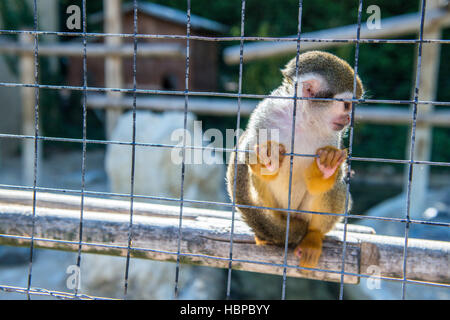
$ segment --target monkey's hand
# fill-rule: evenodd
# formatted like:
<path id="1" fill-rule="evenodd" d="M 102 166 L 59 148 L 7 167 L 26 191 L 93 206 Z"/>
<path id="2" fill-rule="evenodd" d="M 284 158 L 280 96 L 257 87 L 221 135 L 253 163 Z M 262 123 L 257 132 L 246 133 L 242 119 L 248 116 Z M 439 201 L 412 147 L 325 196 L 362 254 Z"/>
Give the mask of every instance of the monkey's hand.
<path id="1" fill-rule="evenodd" d="M 336 179 L 339 167 L 347 157 L 347 149 L 340 150 L 332 146 L 327 146 L 318 149 L 316 153 L 319 157 L 305 170 L 305 177 L 307 188 L 310 194 L 317 195 L 329 191 L 334 186 Z"/>
<path id="2" fill-rule="evenodd" d="M 285 156 L 283 155 L 286 153 L 286 149 L 284 145 L 271 140 L 266 142 L 255 146 L 254 150 L 256 154 L 256 163 L 250 163 L 250 167 L 253 173 L 264 178 L 271 178 L 276 177 L 282 162 Z"/>

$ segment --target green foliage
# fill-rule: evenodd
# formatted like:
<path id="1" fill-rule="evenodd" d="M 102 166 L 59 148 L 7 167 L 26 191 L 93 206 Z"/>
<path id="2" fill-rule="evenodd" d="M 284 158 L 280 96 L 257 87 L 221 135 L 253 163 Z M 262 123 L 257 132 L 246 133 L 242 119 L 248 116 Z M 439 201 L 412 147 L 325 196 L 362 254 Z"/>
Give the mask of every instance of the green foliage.
<path id="1" fill-rule="evenodd" d="M 16 30 L 25 29 L 29 29 L 33 27 L 33 16 L 32 14 L 33 8 L 30 8 L 27 1 L 23 0 L 19 0 L 15 1 L 0 1 L 0 19 L 3 23 L 2 28 L 7 29 Z M 16 75 L 18 74 L 18 60 L 17 56 L 5 55 L 4 58 L 6 60 L 6 64 L 12 73 Z M 17 40 L 18 36 L 15 34 L 11 35 L 7 35 L 9 40 Z"/>
<path id="2" fill-rule="evenodd" d="M 18 30 L 24 28 L 29 28 L 33 27 L 33 8 L 29 6 L 29 2 L 25 0 L 16 0 L 14 1 L 0 1 L 0 15 L 3 26 L 9 29 Z"/>

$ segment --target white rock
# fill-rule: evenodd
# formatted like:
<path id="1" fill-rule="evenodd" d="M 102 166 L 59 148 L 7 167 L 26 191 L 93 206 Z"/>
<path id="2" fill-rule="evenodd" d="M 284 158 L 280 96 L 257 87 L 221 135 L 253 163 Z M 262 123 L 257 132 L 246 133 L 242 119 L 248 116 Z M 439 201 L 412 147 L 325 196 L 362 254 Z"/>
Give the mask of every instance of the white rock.
<path id="1" fill-rule="evenodd" d="M 181 187 L 181 164 L 174 163 L 176 156 L 181 154 L 181 149 L 147 146 L 136 146 L 135 161 L 134 194 L 160 197 L 179 198 Z M 175 263 L 134 259 L 130 262 L 128 299 L 173 299 L 175 280 Z M 82 292 L 98 296 L 122 297 L 125 273 L 125 258 L 84 254 L 82 260 Z M 215 201 L 225 202 L 224 173 L 224 164 L 211 165 L 205 164 L 186 164 L 183 195 L 185 199 Z M 224 270 L 218 269 L 181 265 L 179 279 L 179 299 L 217 299 L 223 297 L 225 290 Z M 181 139 L 171 140 L 172 133 L 184 127 L 184 113 L 172 112 L 159 114 L 139 110 L 136 117 L 136 142 L 163 145 L 175 145 L 180 144 Z M 107 148 L 105 164 L 111 191 L 115 193 L 130 193 L 131 180 L 132 147 L 128 145 L 110 144 Z M 121 115 L 112 136 L 112 141 L 132 142 L 132 111 Z M 195 116 L 188 113 L 187 120 L 187 129 L 193 136 Z M 179 202 L 156 200 L 147 200 L 164 204 L 179 206 Z M 200 146 L 201 142 L 195 142 L 187 140 L 186 144 Z M 186 159 L 188 163 L 191 153 L 186 149 Z M 221 160 L 222 154 L 216 154 L 217 160 Z M 186 201 L 185 206 L 195 206 Z"/>
<path id="2" fill-rule="evenodd" d="M 179 198 L 181 187 L 181 164 L 175 164 L 173 160 L 181 160 L 181 148 L 177 148 L 146 146 L 136 146 L 135 157 L 134 193 L 159 197 Z M 224 164 L 190 164 L 189 160 L 193 159 L 193 152 L 202 153 L 201 149 L 193 151 L 186 148 L 186 163 L 183 194 L 185 199 L 215 201 L 225 201 Z M 177 145 L 182 143 L 180 138 L 173 140 L 171 135 L 184 128 L 184 113 L 176 112 L 169 112 L 160 114 L 144 111 L 139 111 L 136 116 L 136 142 L 163 145 Z M 131 146 L 113 144 L 108 146 L 106 154 L 105 165 L 112 191 L 122 193 L 129 193 L 131 184 Z M 112 135 L 113 141 L 132 142 L 132 113 L 128 112 L 121 116 Z M 193 114 L 187 113 L 187 129 L 193 137 L 194 122 L 195 118 Z M 160 203 L 178 205 L 178 203 L 164 201 Z M 195 144 L 188 139 L 186 145 Z M 219 154 L 215 157 L 219 160 L 220 154 Z"/>

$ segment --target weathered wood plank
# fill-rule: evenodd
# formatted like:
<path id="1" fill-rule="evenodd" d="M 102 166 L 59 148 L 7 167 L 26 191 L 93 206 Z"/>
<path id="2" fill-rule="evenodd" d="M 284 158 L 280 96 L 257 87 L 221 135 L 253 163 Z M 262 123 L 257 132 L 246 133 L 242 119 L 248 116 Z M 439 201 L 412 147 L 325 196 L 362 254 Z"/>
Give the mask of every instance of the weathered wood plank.
<path id="1" fill-rule="evenodd" d="M 439 283 L 450 284 L 450 273 L 449 269 L 450 255 L 450 242 L 410 238 L 408 240 L 407 261 L 406 278 L 408 279 Z M 381 276 L 386 277 L 399 278 L 403 278 L 403 252 L 405 243 L 405 239 L 401 237 L 384 236 L 380 235 L 358 234 L 357 237 L 361 242 L 361 274 L 370 274 L 367 269 L 371 266 L 377 266 L 381 272 Z"/>
<path id="2" fill-rule="evenodd" d="M 182 262 L 224 268 L 228 267 L 230 243 L 230 231 L 231 227 L 230 212 L 185 207 L 183 213 L 181 247 Z M 178 236 L 179 206 L 166 206 L 135 201 L 134 205 L 132 257 L 169 261 L 176 260 Z M 128 238 L 129 214 L 129 201 L 85 197 L 85 207 L 83 223 L 83 251 L 125 256 Z M 377 266 L 381 277 L 403 279 L 403 256 L 404 238 L 375 235 L 370 228 L 354 229 L 349 225 L 347 231 L 347 243 L 345 272 L 373 276 L 370 266 Z M 42 239 L 35 242 L 38 247 L 65 250 L 78 250 L 78 236 L 80 219 L 79 196 L 58 195 L 38 192 L 35 225 L 35 238 Z M 238 219 L 234 223 L 233 244 L 233 268 L 243 270 L 281 275 L 283 271 L 284 248 L 273 246 L 255 246 L 251 229 L 242 221 Z M 410 238 L 408 242 L 407 279 L 448 284 L 450 283 L 450 275 L 448 269 L 450 242 L 416 239 Z M 0 190 L 0 244 L 15 245 L 28 245 L 30 241 L 27 237 L 31 234 L 32 218 L 31 191 Z M 315 271 L 305 273 L 296 267 L 299 261 L 289 249 L 287 259 L 288 268 L 287 276 L 304 277 L 329 281 L 340 281 L 343 231 L 336 230 L 329 233 L 324 242 L 324 249 L 318 268 L 335 272 Z M 348 275 L 343 278 L 346 283 L 355 283 L 359 280 L 357 276 Z M 44 241 L 47 239 L 71 241 L 67 243 L 59 241 Z M 23 237 L 8 237 L 7 235 Z"/>
<path id="3" fill-rule="evenodd" d="M 37 207 L 79 210 L 81 209 L 81 196 L 51 193 L 38 192 L 36 196 Z M 84 196 L 84 209 L 88 211 L 126 214 L 128 215 L 130 211 L 130 200 L 125 200 L 109 199 Z M 133 206 L 133 210 L 134 214 L 157 217 L 171 217 L 169 216 L 179 217 L 179 211 L 175 210 L 173 206 L 169 205 L 162 205 L 139 201 L 139 199 L 135 199 Z M 32 206 L 33 194 L 31 191 L 0 189 L 0 204 L 14 204 L 28 206 Z M 231 211 L 226 211 L 209 209 L 193 208 L 188 206 L 183 209 L 183 219 L 212 218 L 226 219 L 231 220 Z M 347 224 L 347 232 L 375 234 L 373 228 L 359 225 Z M 335 229 L 339 231 L 344 231 L 344 224 L 338 223 Z M 243 220 L 237 211 L 235 215 L 235 220 Z"/>
<path id="4" fill-rule="evenodd" d="M 224 219 L 199 217 L 195 220 L 183 219 L 182 225 L 181 252 L 193 255 L 183 256 L 181 262 L 216 267 L 227 268 L 229 260 L 231 221 Z M 149 251 L 132 250 L 132 255 L 136 257 L 166 261 L 175 261 L 178 241 L 178 217 L 170 216 L 166 218 L 150 216 L 133 215 L 133 248 L 149 249 Z M 83 241 L 88 243 L 121 246 L 123 248 L 83 245 L 83 251 L 125 256 L 128 237 L 129 216 L 124 214 L 114 214 L 84 211 L 83 216 Z M 246 224 L 240 221 L 235 221 L 233 239 L 234 243 L 233 248 L 234 269 L 282 275 L 283 270 L 284 252 L 283 248 L 272 246 L 255 246 L 252 233 Z M 77 251 L 80 216 L 80 212 L 75 210 L 47 208 L 36 207 L 35 237 L 40 238 L 73 241 L 69 243 L 35 240 L 35 247 Z M 0 234 L 28 236 L 31 234 L 32 218 L 32 206 L 8 205 L 0 205 Z M 324 252 L 318 265 L 319 269 L 339 271 L 341 266 L 342 243 L 340 239 L 342 233 L 336 232 L 327 236 L 324 245 Z M 302 277 L 331 281 L 340 281 L 340 273 L 313 271 L 306 274 L 297 268 L 298 261 L 291 248 L 288 253 L 287 265 L 292 266 L 287 268 L 287 276 Z M 359 273 L 360 244 L 349 235 L 346 256 L 346 272 Z M 17 245 L 27 245 L 29 240 L 1 236 L 0 244 Z M 355 276 L 345 276 L 345 283 L 357 283 L 359 278 Z M 173 208 L 174 211 L 179 210 L 178 206 Z"/>

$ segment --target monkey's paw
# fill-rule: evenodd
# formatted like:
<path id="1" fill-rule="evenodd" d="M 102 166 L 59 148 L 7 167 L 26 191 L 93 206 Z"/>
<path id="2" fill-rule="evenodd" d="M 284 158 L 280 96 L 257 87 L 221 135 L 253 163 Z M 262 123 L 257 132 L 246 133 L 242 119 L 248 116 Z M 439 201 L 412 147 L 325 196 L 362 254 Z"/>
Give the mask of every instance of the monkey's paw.
<path id="1" fill-rule="evenodd" d="M 254 238 L 256 245 L 260 246 L 263 245 L 267 245 L 271 244 L 271 242 L 267 240 L 263 240 L 259 238 L 255 235 Z"/>
<path id="2" fill-rule="evenodd" d="M 300 267 L 313 268 L 317 266 L 322 250 L 322 241 L 323 235 L 318 232 L 308 232 L 304 238 L 299 245 L 295 248 L 294 253 L 296 256 L 300 258 Z M 309 272 L 311 270 L 302 270 L 305 272 Z"/>
<path id="3" fill-rule="evenodd" d="M 284 158 L 284 154 L 286 153 L 286 149 L 284 145 L 270 140 L 255 146 L 255 153 L 256 153 L 260 171 L 259 174 L 264 175 L 272 175 L 277 174 L 281 164 Z"/>
<path id="4" fill-rule="evenodd" d="M 336 148 L 332 146 L 328 146 L 317 149 L 317 154 L 320 158 L 315 158 L 319 169 L 323 174 L 323 179 L 327 179 L 331 177 L 335 173 L 337 169 L 343 162 L 347 157 L 347 150 L 345 149 L 341 150 Z"/>

